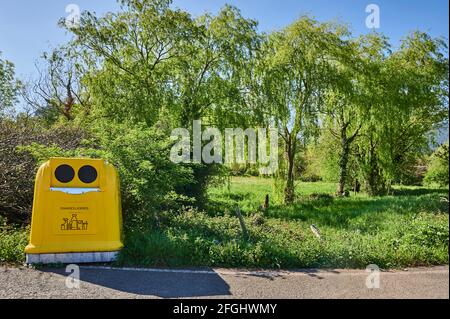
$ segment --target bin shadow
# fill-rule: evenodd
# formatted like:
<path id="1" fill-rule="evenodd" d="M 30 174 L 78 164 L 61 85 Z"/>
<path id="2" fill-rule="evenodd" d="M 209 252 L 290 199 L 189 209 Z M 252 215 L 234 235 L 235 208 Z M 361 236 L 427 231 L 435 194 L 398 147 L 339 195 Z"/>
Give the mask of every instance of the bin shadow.
<path id="1" fill-rule="evenodd" d="M 85 268 L 80 266 L 80 281 L 127 293 L 143 296 L 154 296 L 164 298 L 186 298 L 222 296 L 231 296 L 230 287 L 217 273 L 210 269 L 205 272 L 173 272 L 157 271 L 135 270 L 111 269 Z M 64 276 L 68 275 L 63 268 L 48 268 L 39 270 L 46 272 L 50 272 Z"/>

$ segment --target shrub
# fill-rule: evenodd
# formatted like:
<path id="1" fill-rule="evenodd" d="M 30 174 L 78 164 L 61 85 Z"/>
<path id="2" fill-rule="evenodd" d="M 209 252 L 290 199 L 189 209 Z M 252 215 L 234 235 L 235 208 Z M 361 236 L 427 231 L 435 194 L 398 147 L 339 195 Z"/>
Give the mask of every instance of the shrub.
<path id="1" fill-rule="evenodd" d="M 53 156 L 72 156 L 92 158 L 102 158 L 109 161 L 117 168 L 120 179 L 122 204 L 125 226 L 147 227 L 149 223 L 159 223 L 158 212 L 165 210 L 176 211 L 184 205 L 192 204 L 192 199 L 177 192 L 176 188 L 186 183 L 192 179 L 192 170 L 188 167 L 172 163 L 169 156 L 172 143 L 167 136 L 156 128 L 148 128 L 143 125 L 130 126 L 125 124 L 116 124 L 112 126 L 102 123 L 93 129 L 91 139 L 86 141 L 77 148 L 72 150 L 65 150 L 56 145 L 48 146 L 35 143 L 23 148 L 39 162 L 44 161 Z"/>
<path id="2" fill-rule="evenodd" d="M 24 249 L 28 242 L 28 229 L 14 229 L 2 228 L 0 225 L 0 263 L 18 263 L 23 262 L 24 256 Z"/>
<path id="3" fill-rule="evenodd" d="M 14 120 L 10 119 L 4 119 L 0 120 L 0 214 L 7 222 L 12 223 L 23 224 L 29 222 L 31 215 L 31 207 L 33 195 L 33 189 L 35 174 L 37 167 L 37 161 L 30 152 L 24 152 L 22 148 L 38 142 L 45 147 L 53 146 L 65 150 L 77 148 L 85 135 L 84 131 L 76 127 L 60 126 L 56 126 L 51 129 L 45 128 L 40 122 L 35 119 L 27 118 L 19 118 Z"/>
<path id="4" fill-rule="evenodd" d="M 424 184 L 429 185 L 436 184 L 440 186 L 449 186 L 449 144 L 447 143 L 438 148 L 435 152 L 431 157 L 427 172 L 424 179 Z"/>
<path id="5" fill-rule="evenodd" d="M 141 126 L 129 128 L 125 125 L 115 125 L 109 132 L 105 131 L 101 133 L 99 141 L 102 149 L 103 157 L 109 160 L 117 167 L 121 181 L 122 201 L 125 221 L 140 225 L 145 224 L 148 218 L 154 217 L 158 218 L 158 212 L 164 210 L 177 210 L 183 205 L 192 204 L 192 199 L 177 192 L 176 188 L 188 183 L 192 178 L 192 168 L 172 163 L 169 156 L 172 143 L 167 135 L 155 128 L 148 128 Z"/>

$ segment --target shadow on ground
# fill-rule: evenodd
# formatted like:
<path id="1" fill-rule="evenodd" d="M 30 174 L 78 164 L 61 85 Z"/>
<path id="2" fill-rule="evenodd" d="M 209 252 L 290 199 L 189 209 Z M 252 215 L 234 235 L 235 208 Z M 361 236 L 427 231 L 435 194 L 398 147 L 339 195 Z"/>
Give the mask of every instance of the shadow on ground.
<path id="1" fill-rule="evenodd" d="M 89 283 L 111 289 L 127 293 L 145 296 L 155 296 L 163 298 L 187 298 L 198 297 L 227 296 L 231 295 L 228 284 L 216 273 L 208 268 L 207 273 L 182 273 L 156 272 L 132 270 L 96 269 L 81 268 L 80 269 L 80 280 Z M 40 270 L 44 272 L 50 272 L 64 276 L 68 276 L 63 268 L 45 268 Z"/>
<path id="2" fill-rule="evenodd" d="M 402 188 L 395 189 L 394 191 L 394 195 L 399 196 L 419 196 L 431 194 L 439 194 L 443 196 L 447 195 L 448 197 L 448 190 L 444 189 L 423 188 L 415 188 L 415 189 L 400 187 Z"/>

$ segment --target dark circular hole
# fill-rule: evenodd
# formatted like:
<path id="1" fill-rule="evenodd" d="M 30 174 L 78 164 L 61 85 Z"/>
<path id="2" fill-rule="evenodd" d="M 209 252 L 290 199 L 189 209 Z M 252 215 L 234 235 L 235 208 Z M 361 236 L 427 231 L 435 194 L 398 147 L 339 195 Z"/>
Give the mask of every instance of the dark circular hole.
<path id="1" fill-rule="evenodd" d="M 80 180 L 84 183 L 89 184 L 93 182 L 97 179 L 97 172 L 95 168 L 89 165 L 88 165 L 81 167 L 78 172 L 78 176 Z"/>
<path id="2" fill-rule="evenodd" d="M 63 165 L 58 166 L 55 171 L 55 176 L 58 181 L 62 183 L 68 183 L 73 180 L 74 176 L 75 176 L 75 172 L 73 168 L 71 166 L 63 164 Z"/>

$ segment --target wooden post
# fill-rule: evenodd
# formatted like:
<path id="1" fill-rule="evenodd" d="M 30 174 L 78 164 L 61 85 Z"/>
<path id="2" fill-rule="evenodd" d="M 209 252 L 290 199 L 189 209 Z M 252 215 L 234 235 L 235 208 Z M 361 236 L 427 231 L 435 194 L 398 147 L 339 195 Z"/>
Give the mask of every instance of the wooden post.
<path id="1" fill-rule="evenodd" d="M 265 197 L 265 201 L 264 204 L 263 209 L 266 210 L 269 208 L 269 197 L 268 193 Z"/>

